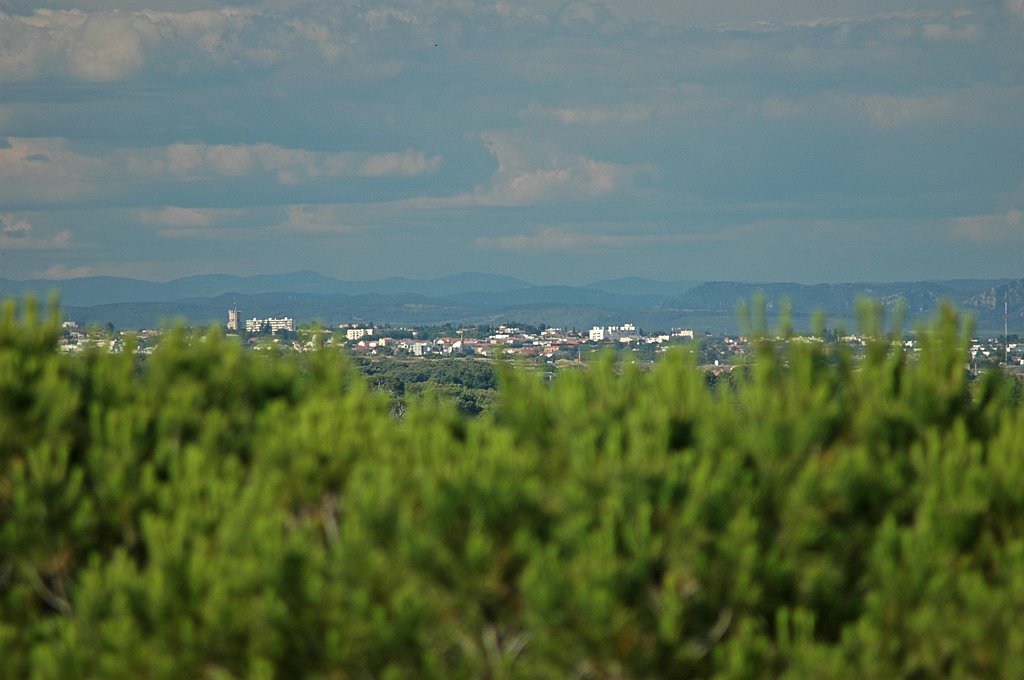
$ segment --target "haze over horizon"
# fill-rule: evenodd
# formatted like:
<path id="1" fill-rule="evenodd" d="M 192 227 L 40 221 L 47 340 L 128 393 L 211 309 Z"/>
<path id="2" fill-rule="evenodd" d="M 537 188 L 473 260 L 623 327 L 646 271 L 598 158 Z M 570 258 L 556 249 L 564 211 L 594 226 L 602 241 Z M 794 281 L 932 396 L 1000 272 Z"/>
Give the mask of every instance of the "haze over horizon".
<path id="1" fill-rule="evenodd" d="M 232 277 L 242 280 L 253 278 L 264 278 L 270 281 L 287 281 L 290 277 L 301 276 L 306 274 L 331 279 L 340 283 L 379 283 L 391 280 L 401 280 L 424 283 L 466 279 L 467 286 L 476 277 L 486 277 L 493 276 L 519 282 L 526 287 L 585 287 L 601 284 L 635 281 L 639 283 L 662 284 L 666 285 L 683 284 L 694 286 L 706 283 L 733 283 L 743 285 L 782 285 L 791 284 L 810 287 L 823 285 L 896 284 L 973 282 L 977 281 L 984 284 L 1008 281 L 1023 281 L 1024 276 L 982 278 L 978 277 L 932 278 L 915 280 L 894 278 L 889 280 L 879 279 L 821 281 L 798 281 L 790 279 L 779 279 L 775 280 L 747 278 L 723 279 L 671 279 L 633 275 L 586 278 L 571 281 L 539 279 L 519 275 L 472 271 L 453 272 L 434 276 L 407 276 L 400 274 L 359 278 L 328 274 L 313 270 L 298 270 L 285 272 L 270 272 L 254 274 L 233 274 L 225 272 L 204 272 L 179 276 L 154 277 L 96 274 L 52 276 L 21 278 L 0 276 L 0 280 L 13 282 L 50 281 L 60 283 L 101 279 L 129 280 L 155 284 L 163 284 L 208 278 Z"/>
<path id="2" fill-rule="evenodd" d="M 540 284 L 580 284 L 632 275 L 654 279 L 821 282 L 1020 278 L 1024 273 L 1024 1 L 870 0 L 745 0 L 554 2 L 251 0 L 93 0 L 89 2 L 0 0 L 0 278 L 19 279 L 112 275 L 159 281 L 206 273 L 245 275 L 310 270 L 348 281 L 399 276 L 425 280 L 472 270 L 507 275 Z"/>

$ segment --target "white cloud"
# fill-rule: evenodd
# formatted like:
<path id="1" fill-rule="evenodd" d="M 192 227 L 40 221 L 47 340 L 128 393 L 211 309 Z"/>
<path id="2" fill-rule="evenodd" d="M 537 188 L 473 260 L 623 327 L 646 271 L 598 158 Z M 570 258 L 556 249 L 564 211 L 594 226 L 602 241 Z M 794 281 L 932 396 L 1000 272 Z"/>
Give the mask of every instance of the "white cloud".
<path id="1" fill-rule="evenodd" d="M 1001 244 L 1017 244 L 1024 243 L 1024 212 L 1017 209 L 1012 209 L 1003 214 L 980 215 L 957 218 L 952 221 L 953 234 L 960 240 L 976 244 L 996 245 Z"/>
<path id="2" fill-rule="evenodd" d="M 66 248 L 72 246 L 72 232 L 66 229 L 59 232 L 49 241 L 50 247 L 57 248 Z"/>
<path id="3" fill-rule="evenodd" d="M 28 201 L 57 201 L 75 199 L 100 193 L 104 190 L 99 184 L 108 175 L 109 169 L 104 161 L 77 153 L 70 148 L 66 140 L 61 138 L 30 138 L 8 137 L 6 147 L 0 147 L 0 177 L 4 182 L 5 195 Z"/>
<path id="4" fill-rule="evenodd" d="M 182 178 L 198 179 L 213 176 L 236 177 L 267 173 L 274 175 L 279 183 L 289 185 L 311 178 L 356 176 L 371 177 L 415 176 L 436 172 L 442 162 L 440 156 L 428 156 L 422 151 L 408 150 L 403 152 L 374 154 L 355 152 L 328 153 L 283 147 L 271 144 L 239 145 L 174 144 L 155 151 L 139 150 L 126 151 L 129 166 L 140 172 L 151 174 L 169 174 Z"/>
<path id="5" fill-rule="evenodd" d="M 473 246 L 478 249 L 485 250 L 514 251 L 570 251 L 575 252 L 590 249 L 609 249 L 626 248 L 652 244 L 693 240 L 692 236 L 675 234 L 607 234 L 579 231 L 553 226 L 544 226 L 528 234 L 518 234 L 493 237 L 481 237 L 474 239 Z"/>
<path id="6" fill-rule="evenodd" d="M 0 249 L 7 250 L 47 250 L 64 249 L 72 247 L 72 235 L 70 231 L 65 229 L 49 237 L 40 237 L 36 235 L 32 224 L 26 219 L 17 217 L 11 213 L 0 214 Z"/>
<path id="7" fill-rule="evenodd" d="M 362 17 L 371 30 L 380 30 L 388 28 L 392 22 L 411 24 L 416 24 L 420 23 L 418 18 L 414 14 L 392 7 L 384 7 L 368 10 L 363 13 Z"/>
<path id="8" fill-rule="evenodd" d="M 225 7 L 213 10 L 201 10 L 185 12 L 172 12 L 145 10 L 132 15 L 153 28 L 159 38 L 159 46 L 173 50 L 177 61 L 176 68 L 202 68 L 206 65 L 229 66 L 239 67 L 249 65 L 268 66 L 286 59 L 290 48 L 300 48 L 307 44 L 316 45 L 321 53 L 325 52 L 323 43 L 331 37 L 330 31 L 324 27 L 319 30 L 312 23 L 295 20 L 282 22 L 280 16 L 269 17 L 254 9 Z"/>
<path id="9" fill-rule="evenodd" d="M 915 122 L 927 118 L 931 118 L 948 111 L 952 108 L 952 104 L 948 99 L 912 96 L 872 95 L 863 99 L 862 103 L 872 123 L 881 128 L 892 128 Z"/>
<path id="10" fill-rule="evenodd" d="M 978 40 L 981 36 L 981 29 L 975 24 L 969 24 L 962 26 L 954 27 L 944 23 L 930 23 L 923 26 L 922 33 L 926 39 L 936 41 L 945 41 L 949 40 L 966 42 Z"/>
<path id="11" fill-rule="evenodd" d="M 213 145 L 205 148 L 206 154 L 206 160 L 209 166 L 216 174 L 230 176 L 237 176 L 249 174 L 254 165 L 254 152 L 264 152 L 268 161 L 267 165 L 274 164 L 281 170 L 281 158 L 275 153 L 279 149 L 274 147 L 265 148 L 242 145 Z"/>
<path id="12" fill-rule="evenodd" d="M 575 251 L 606 237 L 567 231 L 552 227 L 545 227 L 532 234 L 520 234 L 496 237 L 481 237 L 474 240 L 473 244 L 476 248 L 488 250 L 515 251 Z"/>
<path id="13" fill-rule="evenodd" d="M 202 240 L 206 241 L 219 240 L 226 240 L 238 243 L 243 240 L 249 240 L 265 234 L 265 230 L 257 228 L 229 227 L 206 226 L 202 227 L 171 227 L 161 228 L 157 233 L 158 237 L 165 239 L 178 240 Z"/>
<path id="14" fill-rule="evenodd" d="M 182 176 L 191 174 L 203 165 L 205 145 L 191 144 L 172 144 L 166 148 L 166 170 L 172 174 Z M 163 166 L 157 164 L 152 166 L 154 171 L 162 172 Z"/>
<path id="15" fill-rule="evenodd" d="M 421 151 L 408 150 L 401 153 L 389 153 L 372 155 L 362 161 L 359 167 L 358 175 L 366 177 L 414 176 L 436 172 L 442 162 L 439 156 L 428 157 Z"/>
<path id="16" fill-rule="evenodd" d="M 130 17 L 118 14 L 90 16 L 68 42 L 68 62 L 74 74 L 84 80 L 102 82 L 120 80 L 133 74 L 141 68 L 144 62 L 143 36 Z"/>
<path id="17" fill-rule="evenodd" d="M 760 112 L 766 119 L 785 119 L 797 117 L 806 113 L 806 106 L 802 103 L 797 101 L 786 99 L 773 95 L 762 101 L 759 105 Z"/>
<path id="18" fill-rule="evenodd" d="M 0 233 L 4 237 L 11 239 L 17 239 L 29 237 L 32 231 L 32 226 L 27 220 L 17 218 L 11 213 L 0 215 L 0 224 L 4 225 Z"/>
<path id="19" fill-rule="evenodd" d="M 281 226 L 287 230 L 308 233 L 355 233 L 361 229 L 346 223 L 343 206 L 331 205 L 290 205 L 287 209 L 287 221 Z"/>
<path id="20" fill-rule="evenodd" d="M 28 138 L 8 137 L 6 147 L 0 147 L 0 177 L 30 177 L 42 179 L 58 176 L 68 177 L 92 169 L 90 159 L 69 150 L 66 140 L 59 138 Z"/>
<path id="21" fill-rule="evenodd" d="M 122 148 L 101 156 L 90 156 L 72 149 L 67 139 L 9 137 L 0 147 L 0 175 L 6 194 L 27 202 L 53 202 L 120 195 L 130 187 L 171 181 L 188 183 L 219 178 L 252 178 L 269 176 L 282 185 L 292 185 L 323 178 L 360 177 L 377 178 L 421 176 L 437 172 L 443 159 L 417 150 L 378 153 L 356 152 L 331 153 L 289 148 L 271 144 L 181 144 L 144 148 Z"/>
<path id="22" fill-rule="evenodd" d="M 564 25 L 571 26 L 580 23 L 593 24 L 602 18 L 607 9 L 590 2 L 571 2 L 563 7 L 561 13 L 561 21 Z"/>
<path id="23" fill-rule="evenodd" d="M 165 206 L 157 208 L 130 209 L 123 212 L 127 225 L 139 221 L 143 224 L 156 227 L 155 234 L 161 238 L 173 239 L 232 240 L 250 239 L 267 232 L 268 228 L 278 220 L 281 210 L 278 206 L 238 208 L 200 208 L 177 206 Z"/>
<path id="24" fill-rule="evenodd" d="M 473 191 L 444 197 L 427 197 L 407 199 L 388 204 L 402 211 L 470 207 L 502 207 L 544 205 L 560 202 L 584 201 L 628 191 L 632 188 L 633 177 L 639 172 L 652 170 L 648 165 L 624 165 L 601 161 L 581 155 L 570 155 L 540 143 L 514 139 L 514 133 L 486 133 L 480 136 L 497 162 L 498 166 L 489 183 L 477 186 Z"/>
<path id="25" fill-rule="evenodd" d="M 342 41 L 322 21 L 280 20 L 280 16 L 239 8 L 171 12 L 150 10 L 134 11 L 95 11 L 38 9 L 28 15 L 0 13 L 0 81 L 25 81 L 50 73 L 96 82 L 118 81 L 138 74 L 149 60 L 155 68 L 177 72 L 212 66 L 243 67 L 247 65 L 267 66 L 294 57 L 310 47 L 326 61 L 332 64 L 341 53 Z"/>
<path id="26" fill-rule="evenodd" d="M 158 37 L 146 19 L 136 14 L 113 12 L 89 14 L 79 10 L 59 11 L 40 9 L 27 16 L 10 15 L 0 11 L 0 44 L 7 47 L 0 47 L 0 80 L 15 81 L 29 80 L 50 71 L 66 73 L 82 80 L 101 82 L 120 80 L 137 72 L 144 63 L 146 43 Z"/>
<path id="27" fill-rule="evenodd" d="M 588 125 L 616 124 L 627 125 L 646 122 L 650 119 L 652 112 L 652 106 L 636 103 L 631 103 L 613 107 L 601 108 L 584 107 L 580 108 L 567 107 L 563 108 L 547 108 L 532 104 L 522 113 L 527 117 L 544 117 L 553 118 L 567 125 L 577 124 Z"/>
<path id="28" fill-rule="evenodd" d="M 16 17 L 0 12 L 0 81 L 25 81 L 34 78 L 53 57 L 52 50 L 42 39 L 35 36 L 36 29 L 25 25 Z"/>
<path id="29" fill-rule="evenodd" d="M 500 0 L 494 4 L 494 8 L 499 16 L 505 19 L 510 19 L 524 21 L 541 25 L 546 25 L 551 21 L 547 13 L 548 8 L 538 9 L 529 7 L 527 4 L 518 0 L 515 2 L 508 2 L 505 0 Z"/>
<path id="30" fill-rule="evenodd" d="M 633 176 L 640 169 L 601 161 L 583 156 L 569 156 L 556 152 L 549 152 L 546 158 L 540 155 L 536 149 L 528 149 L 504 134 L 488 133 L 482 137 L 499 164 L 490 186 L 477 188 L 473 193 L 454 197 L 445 202 L 491 206 L 509 206 L 547 203 L 558 200 L 578 200 L 598 197 L 629 188 Z"/>
<path id="31" fill-rule="evenodd" d="M 146 209 L 140 210 L 140 219 L 147 224 L 172 227 L 201 227 L 208 226 L 214 223 L 214 211 L 174 206 L 168 206 L 158 210 Z"/>
<path id="32" fill-rule="evenodd" d="M 918 16 L 925 13 L 920 10 L 922 3 L 911 0 L 887 0 L 883 2 L 852 2 L 848 0 L 774 0 L 769 3 L 746 0 L 690 0 L 686 2 L 675 0 L 603 0 L 605 4 L 617 15 L 627 20 L 658 23 L 673 26 L 710 27 L 727 29 L 795 25 L 833 25 L 839 22 L 851 21 L 862 22 L 889 16 Z M 946 0 L 930 0 L 930 13 L 937 11 L 954 11 L 960 3 Z"/>
<path id="33" fill-rule="evenodd" d="M 93 275 L 95 271 L 91 268 L 82 266 L 76 267 L 68 267 L 62 264 L 54 264 L 43 271 L 40 278 L 60 280 L 79 278 Z"/>
<path id="34" fill-rule="evenodd" d="M 815 93 L 802 97 L 786 97 L 780 94 L 774 94 L 762 100 L 753 102 L 746 107 L 747 113 L 770 120 L 805 118 L 810 124 L 817 124 L 823 119 L 834 121 L 846 121 L 883 131 L 888 131 L 911 126 L 922 126 L 979 119 L 985 110 L 997 110 L 999 91 L 979 87 L 968 91 L 925 92 L 902 94 L 865 94 L 830 92 Z"/>
<path id="35" fill-rule="evenodd" d="M 317 21 L 293 21 L 288 24 L 299 34 L 303 35 L 316 46 L 323 59 L 330 64 L 336 63 L 344 50 L 340 40 L 332 32 L 328 27 Z"/>

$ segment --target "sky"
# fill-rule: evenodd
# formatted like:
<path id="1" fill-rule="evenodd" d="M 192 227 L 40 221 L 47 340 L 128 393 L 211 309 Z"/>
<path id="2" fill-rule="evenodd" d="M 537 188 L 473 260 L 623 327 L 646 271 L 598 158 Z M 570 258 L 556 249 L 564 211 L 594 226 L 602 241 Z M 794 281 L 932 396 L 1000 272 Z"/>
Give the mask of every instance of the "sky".
<path id="1" fill-rule="evenodd" d="M 16 279 L 109 275 L 162 280 L 203 273 L 254 274 L 311 270 L 343 279 L 428 278 L 469 271 L 514 275 L 537 284 L 578 284 L 632 275 L 656 279 L 822 282 L 1024 277 L 1024 0 L 610 0 L 600 1 L 476 0 L 111 0 L 75 1 L 0 0 L 0 277 Z"/>

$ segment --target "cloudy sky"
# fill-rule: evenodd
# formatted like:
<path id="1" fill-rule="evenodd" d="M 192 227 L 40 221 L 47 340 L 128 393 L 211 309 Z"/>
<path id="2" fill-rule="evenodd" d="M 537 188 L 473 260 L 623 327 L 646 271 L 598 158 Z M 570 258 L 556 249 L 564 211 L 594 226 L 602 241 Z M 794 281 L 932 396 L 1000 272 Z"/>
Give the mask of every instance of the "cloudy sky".
<path id="1" fill-rule="evenodd" d="M 814 282 L 1024 276 L 1024 0 L 579 0 L 160 0 L 0 0 L 0 276 L 14 279 L 102 274 L 164 280 L 199 273 L 274 273 L 309 269 L 351 280 L 398 275 L 427 278 L 463 271 L 509 273 L 537 283 L 581 283 L 613 277 Z"/>

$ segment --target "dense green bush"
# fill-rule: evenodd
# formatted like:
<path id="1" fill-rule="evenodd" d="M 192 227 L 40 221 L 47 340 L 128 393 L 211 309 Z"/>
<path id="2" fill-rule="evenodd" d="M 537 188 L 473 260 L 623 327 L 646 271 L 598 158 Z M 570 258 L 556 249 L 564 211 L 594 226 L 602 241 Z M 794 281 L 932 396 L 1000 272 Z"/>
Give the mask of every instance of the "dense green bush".
<path id="1" fill-rule="evenodd" d="M 909 356 L 881 333 L 858 362 L 835 345 L 759 341 L 754 362 L 725 387 L 711 389 L 685 353 L 671 354 L 646 373 L 613 357 L 546 382 L 538 375 L 506 368 L 496 406 L 479 418 L 466 417 L 443 398 L 413 400 L 402 420 L 390 416 L 390 402 L 338 353 L 326 351 L 299 359 L 259 356 L 217 336 L 174 334 L 141 367 L 133 353 L 61 356 L 56 319 L 7 305 L 0 320 L 0 676 L 12 678 L 652 678 L 713 677 L 865 678 L 1020 677 L 1024 667 L 1024 427 L 1009 384 L 994 373 L 973 389 L 965 374 L 965 338 L 950 312 L 923 336 L 921 353 Z"/>

